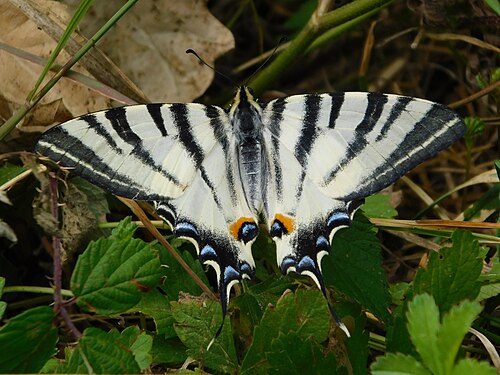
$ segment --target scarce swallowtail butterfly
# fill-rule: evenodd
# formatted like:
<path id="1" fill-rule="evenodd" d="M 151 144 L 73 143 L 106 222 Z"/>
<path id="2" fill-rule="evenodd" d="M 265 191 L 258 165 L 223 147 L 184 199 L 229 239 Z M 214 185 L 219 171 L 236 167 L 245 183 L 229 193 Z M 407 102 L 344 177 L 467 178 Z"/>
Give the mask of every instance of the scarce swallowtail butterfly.
<path id="1" fill-rule="evenodd" d="M 297 95 L 274 100 L 261 107 L 247 86 L 239 88 L 228 111 L 216 106 L 197 104 L 148 104 L 116 108 L 82 116 L 52 128 L 43 134 L 35 150 L 66 167 L 71 167 L 74 173 L 116 195 L 138 200 L 153 201 L 158 215 L 168 223 L 176 235 L 192 242 L 202 263 L 213 267 L 216 273 L 223 315 L 227 310 L 231 287 L 245 278 L 253 278 L 255 267 L 251 247 L 259 232 L 258 219 L 262 216 L 276 245 L 278 267 L 285 273 L 294 272 L 311 277 L 326 297 L 320 261 L 329 252 L 334 234 L 340 229 L 350 225 L 354 212 L 368 196 L 386 187 L 417 165 L 453 143 L 465 133 L 465 125 L 456 113 L 442 105 L 425 100 L 389 94 L 357 92 Z M 328 303 L 331 312 L 340 327 L 349 335 L 348 331 Z"/>

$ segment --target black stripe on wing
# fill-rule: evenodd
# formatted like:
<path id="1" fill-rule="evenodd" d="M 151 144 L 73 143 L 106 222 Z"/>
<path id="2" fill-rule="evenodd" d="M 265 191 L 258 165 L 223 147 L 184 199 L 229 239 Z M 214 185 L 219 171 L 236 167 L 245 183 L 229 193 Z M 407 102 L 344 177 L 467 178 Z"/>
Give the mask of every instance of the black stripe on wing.
<path id="1" fill-rule="evenodd" d="M 296 195 L 298 200 L 302 194 L 304 180 L 305 178 L 309 155 L 313 147 L 315 141 L 318 135 L 318 129 L 317 124 L 321 107 L 322 98 L 318 95 L 307 95 L 304 105 L 304 117 L 299 137 L 295 146 L 294 155 L 302 167 L 302 172 L 299 178 Z"/>
<path id="2" fill-rule="evenodd" d="M 234 167 L 232 161 L 233 160 L 228 153 L 230 153 L 229 142 L 224 124 L 222 120 L 220 112 L 220 108 L 213 106 L 205 106 L 205 112 L 206 116 L 210 119 L 210 125 L 216 139 L 218 143 L 221 147 L 223 151 L 224 155 L 225 166 L 229 192 L 231 199 L 234 204 L 237 204 L 237 195 L 235 187 Z"/>
<path id="3" fill-rule="evenodd" d="M 333 93 L 329 94 L 331 98 L 331 106 L 328 127 L 332 129 L 335 128 L 337 118 L 339 117 L 340 111 L 345 99 L 345 93 L 343 92 L 339 92 L 337 93 Z"/>
<path id="4" fill-rule="evenodd" d="M 98 155 L 90 148 L 79 139 L 67 133 L 65 129 L 61 127 L 54 127 L 48 132 L 44 134 L 35 147 L 35 151 L 50 158 L 52 161 L 60 162 L 62 166 L 74 168 L 75 173 L 88 180 L 98 186 L 118 195 L 145 200 L 157 200 L 165 198 L 155 194 L 145 192 L 141 185 L 134 180 L 126 176 L 117 173 Z"/>
<path id="5" fill-rule="evenodd" d="M 367 145 L 366 137 L 373 129 L 379 120 L 384 107 L 388 100 L 386 95 L 379 93 L 368 93 L 367 98 L 368 102 L 363 119 L 355 128 L 355 135 L 352 141 L 347 146 L 345 155 L 341 162 L 334 168 L 325 181 L 327 184 L 331 182 L 339 171 L 345 168 L 345 166 L 355 158 Z"/>
<path id="6" fill-rule="evenodd" d="M 272 135 L 271 144 L 271 160 L 275 161 L 280 160 L 280 146 L 281 126 L 283 122 L 283 113 L 285 109 L 286 105 L 286 98 L 280 98 L 275 100 L 272 104 L 270 121 L 269 128 Z M 281 201 L 283 193 L 282 188 L 282 164 L 275 162 L 273 164 L 275 176 L 276 184 L 276 192 L 278 201 Z"/>
<path id="7" fill-rule="evenodd" d="M 385 163 L 376 168 L 371 174 L 365 177 L 358 186 L 357 190 L 351 194 L 340 199 L 346 200 L 360 199 L 367 196 L 386 187 L 405 174 L 419 164 L 435 155 L 440 151 L 448 147 L 464 135 L 466 129 L 465 125 L 461 119 L 452 111 L 440 104 L 434 103 L 424 117 L 414 125 L 413 129 L 405 137 L 394 151 L 390 154 Z M 444 127 L 446 130 L 442 131 Z"/>
<path id="8" fill-rule="evenodd" d="M 212 194 L 212 197 L 217 206 L 222 210 L 222 206 L 215 188 L 207 172 L 202 164 L 205 158 L 203 150 L 194 137 L 192 127 L 189 118 L 189 112 L 188 107 L 184 104 L 172 104 L 170 107 L 171 114 L 178 132 L 178 139 L 184 147 L 193 160 L 196 167 L 200 172 L 202 179 L 209 188 Z"/>
<path id="9" fill-rule="evenodd" d="M 163 107 L 163 104 L 159 103 L 154 103 L 152 104 L 147 104 L 146 107 L 151 117 L 151 118 L 163 137 L 167 137 L 168 133 L 166 129 L 163 116 L 161 112 L 161 108 Z"/>

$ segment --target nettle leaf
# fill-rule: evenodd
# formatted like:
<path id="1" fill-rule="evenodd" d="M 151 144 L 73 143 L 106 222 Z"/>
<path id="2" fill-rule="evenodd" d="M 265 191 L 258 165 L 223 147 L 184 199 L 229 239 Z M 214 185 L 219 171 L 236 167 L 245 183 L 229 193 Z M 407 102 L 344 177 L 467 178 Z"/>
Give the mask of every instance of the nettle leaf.
<path id="1" fill-rule="evenodd" d="M 161 364 L 165 366 L 172 367 L 179 367 L 186 361 L 187 357 L 186 351 L 187 349 L 185 345 L 177 338 L 173 339 L 166 339 L 160 336 L 155 336 L 153 342 L 153 346 L 151 352 L 153 358 L 153 362 L 157 364 Z"/>
<path id="2" fill-rule="evenodd" d="M 340 231 L 335 235 L 330 256 L 325 256 L 322 264 L 326 286 L 332 286 L 354 299 L 364 307 L 372 312 L 384 321 L 388 321 L 390 317 L 388 309 L 391 300 L 385 274 L 382 265 L 381 247 L 374 228 L 367 218 L 357 213 L 351 227 Z"/>
<path id="3" fill-rule="evenodd" d="M 431 294 L 434 298 L 441 312 L 447 311 L 455 304 L 465 299 L 473 300 L 478 296 L 481 286 L 478 280 L 482 269 L 482 260 L 480 256 L 480 248 L 478 243 L 473 238 L 471 233 L 462 231 L 455 231 L 452 236 L 453 246 L 449 248 L 442 248 L 439 253 L 435 252 L 430 253 L 429 261 L 427 267 L 419 270 L 416 275 L 413 285 L 413 295 L 427 293 Z"/>
<path id="4" fill-rule="evenodd" d="M 57 329 L 52 322 L 55 316 L 53 310 L 47 306 L 40 306 L 26 311 L 9 320 L 0 330 L 0 373 L 35 373 L 39 372 L 47 361 L 57 352 L 56 345 L 58 338 L 58 333 Z"/>
<path id="5" fill-rule="evenodd" d="M 127 341 L 127 346 L 131 349 L 135 359 L 140 368 L 141 371 L 145 370 L 151 365 L 152 361 L 152 357 L 151 353 L 153 342 L 153 337 L 143 332 L 136 326 L 131 326 L 124 329 L 121 333 L 122 339 Z"/>
<path id="6" fill-rule="evenodd" d="M 132 239 L 133 236 L 138 227 L 135 223 L 132 223 L 132 218 L 129 216 L 119 222 L 116 228 L 113 229 L 111 233 L 111 237 L 116 240 L 127 240 Z"/>
<path id="7" fill-rule="evenodd" d="M 401 375 L 405 374 L 412 375 L 432 375 L 418 360 L 411 356 L 398 353 L 399 354 L 390 353 L 386 355 L 378 357 L 371 367 L 371 371 L 372 375 Z"/>
<path id="8" fill-rule="evenodd" d="M 290 332 L 296 332 L 301 338 L 312 340 L 320 343 L 326 340 L 328 336 L 331 318 L 325 300 L 319 291 L 315 289 L 306 290 L 302 289 L 298 289 L 295 293 L 285 293 L 275 306 L 268 306 L 259 325 L 255 328 L 253 340 L 252 344 L 248 350 L 242 364 L 241 373 L 245 373 L 249 374 L 257 372 L 264 372 L 270 368 L 270 366 L 265 353 L 271 351 L 272 340 L 277 338 L 282 334 L 286 335 Z"/>
<path id="9" fill-rule="evenodd" d="M 425 365 L 435 374 L 451 374 L 460 345 L 464 337 L 476 316 L 479 314 L 482 308 L 477 302 L 463 301 L 460 305 L 452 307 L 448 313 L 444 315 L 441 324 L 439 321 L 439 310 L 432 296 L 426 294 L 416 296 L 408 305 L 408 328 L 412 340 Z"/>
<path id="10" fill-rule="evenodd" d="M 177 301 L 180 292 L 186 293 L 192 295 L 200 295 L 203 291 L 187 273 L 175 258 L 159 244 L 154 247 L 157 248 L 160 254 L 161 260 L 164 270 L 165 278 L 165 282 L 161 285 L 161 289 L 166 293 L 170 301 Z M 192 270 L 196 273 L 205 284 L 209 285 L 206 274 L 203 270 L 201 263 L 195 259 L 189 251 L 184 251 L 177 249 L 179 253 Z M 180 242 L 176 241 L 171 245 L 177 248 L 175 244 Z"/>
<path id="11" fill-rule="evenodd" d="M 173 327 L 175 320 L 172 315 L 169 299 L 156 289 L 155 289 L 147 293 L 143 293 L 138 304 L 129 310 L 129 312 L 141 312 L 153 318 L 156 328 L 156 334 L 164 336 L 165 338 L 178 337 Z"/>
<path id="12" fill-rule="evenodd" d="M 77 299 L 78 304 L 98 313 L 108 315 L 121 313 L 133 307 L 140 301 L 142 293 L 150 290 L 159 283 L 162 273 L 158 253 L 153 247 L 139 239 L 120 240 L 112 239 L 100 239 L 96 242 L 92 242 L 78 260 L 71 281 L 71 288 Z"/>
<path id="13" fill-rule="evenodd" d="M 336 359 L 333 353 L 323 353 L 323 347 L 313 340 L 302 337 L 296 332 L 291 331 L 286 334 L 281 334 L 276 338 L 272 340 L 271 347 L 271 351 L 267 353 L 267 359 L 270 365 L 269 374 L 295 374 L 300 375 L 310 373 L 313 367 L 315 374 L 336 374 L 335 370 L 337 366 Z"/>
<path id="14" fill-rule="evenodd" d="M 140 373 L 140 368 L 134 356 L 134 352 L 129 346 L 129 341 L 130 337 L 127 334 L 122 336 L 115 330 L 108 332 L 92 327 L 86 329 L 83 336 L 79 341 L 78 346 L 72 353 L 67 364 L 60 369 L 59 372 L 66 373 L 107 373 L 111 374 L 118 373 Z"/>
<path id="15" fill-rule="evenodd" d="M 230 373 L 239 367 L 229 319 L 227 318 L 220 335 L 214 342 L 209 351 L 206 350 L 208 345 L 213 338 L 222 321 L 220 303 L 213 301 L 185 296 L 178 302 L 171 302 L 171 310 L 176 322 L 174 326 L 175 330 L 183 344 L 188 348 L 186 352 L 188 356 L 203 363 L 203 366 L 219 372 Z"/>
<path id="16" fill-rule="evenodd" d="M 365 203 L 361 208 L 365 215 L 370 218 L 383 218 L 392 219 L 396 217 L 398 213 L 392 206 L 390 202 L 390 196 L 386 194 L 374 194 L 376 195 L 369 196 L 365 198 Z"/>

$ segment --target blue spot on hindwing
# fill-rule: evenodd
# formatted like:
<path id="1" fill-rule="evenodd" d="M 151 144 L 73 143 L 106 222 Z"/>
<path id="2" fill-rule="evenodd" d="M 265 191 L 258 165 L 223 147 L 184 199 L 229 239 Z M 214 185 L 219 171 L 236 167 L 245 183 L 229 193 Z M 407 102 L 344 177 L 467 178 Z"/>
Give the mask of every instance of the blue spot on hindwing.
<path id="1" fill-rule="evenodd" d="M 199 257 L 202 262 L 208 260 L 217 260 L 217 256 L 216 252 L 213 247 L 207 244 L 207 245 L 204 246 L 200 253 Z"/>
<path id="2" fill-rule="evenodd" d="M 285 274 L 286 274 L 288 269 L 291 267 L 295 267 L 296 265 L 296 260 L 291 257 L 285 257 L 281 263 L 280 268 L 282 273 Z"/>
<path id="3" fill-rule="evenodd" d="M 330 246 L 329 242 L 325 236 L 321 235 L 317 238 L 316 243 L 316 248 L 318 249 L 322 249 L 329 250 L 329 246 Z"/>
<path id="4" fill-rule="evenodd" d="M 298 268 L 299 273 L 300 272 L 304 270 L 315 270 L 316 268 L 314 261 L 308 256 L 304 256 L 300 261 L 297 268 Z"/>
<path id="5" fill-rule="evenodd" d="M 231 281 L 234 280 L 239 280 L 241 277 L 239 272 L 235 270 L 232 266 L 226 266 L 226 267 L 224 270 L 224 283 L 227 284 Z"/>

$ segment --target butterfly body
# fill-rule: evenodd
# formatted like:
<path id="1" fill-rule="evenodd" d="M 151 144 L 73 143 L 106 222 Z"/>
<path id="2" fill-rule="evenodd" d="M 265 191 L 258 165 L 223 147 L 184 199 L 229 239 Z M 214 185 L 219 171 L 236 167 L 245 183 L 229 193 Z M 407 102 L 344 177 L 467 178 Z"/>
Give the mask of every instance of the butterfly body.
<path id="1" fill-rule="evenodd" d="M 240 87 L 229 110 L 198 104 L 150 104 L 111 109 L 71 120 L 46 132 L 35 147 L 37 151 L 112 193 L 134 199 L 154 201 L 158 215 L 168 223 L 177 235 L 193 242 L 201 262 L 215 269 L 223 311 L 227 309 L 231 287 L 243 278 L 252 278 L 256 270 L 250 247 L 258 235 L 258 217 L 263 216 L 270 235 L 275 242 L 278 265 L 283 273 L 295 272 L 311 277 L 325 295 L 320 261 L 330 250 L 333 237 L 338 230 L 350 225 L 353 214 L 367 196 L 387 186 L 414 167 L 450 145 L 465 133 L 465 124 L 454 112 L 439 104 L 409 97 L 376 93 L 342 93 L 298 95 L 276 99 L 263 106 L 259 105 L 248 88 Z"/>

